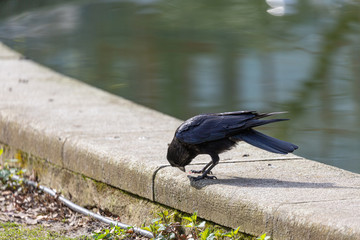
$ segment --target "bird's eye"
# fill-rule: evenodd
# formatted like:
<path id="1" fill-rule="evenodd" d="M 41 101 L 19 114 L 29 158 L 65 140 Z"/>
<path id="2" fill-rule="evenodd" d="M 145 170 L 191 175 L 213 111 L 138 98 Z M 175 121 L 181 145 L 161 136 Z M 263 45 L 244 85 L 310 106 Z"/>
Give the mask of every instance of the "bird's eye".
<path id="1" fill-rule="evenodd" d="M 169 148 L 170 144 L 170 143 L 167 144 Z"/>

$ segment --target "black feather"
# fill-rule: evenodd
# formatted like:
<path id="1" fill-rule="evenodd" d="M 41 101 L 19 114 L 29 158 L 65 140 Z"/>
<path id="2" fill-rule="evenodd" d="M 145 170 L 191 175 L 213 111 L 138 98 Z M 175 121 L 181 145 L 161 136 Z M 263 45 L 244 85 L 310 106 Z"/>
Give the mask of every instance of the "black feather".
<path id="1" fill-rule="evenodd" d="M 219 162 L 219 154 L 230 149 L 235 146 L 237 141 L 244 141 L 250 144 L 265 150 L 276 153 L 284 154 L 292 152 L 298 148 L 296 145 L 280 140 L 265 135 L 252 129 L 252 128 L 263 125 L 275 122 L 289 120 L 287 119 L 275 119 L 263 120 L 262 118 L 277 114 L 284 112 L 262 113 L 258 113 L 254 111 L 239 111 L 232 112 L 205 114 L 195 116 L 187 120 L 179 126 L 175 133 L 173 140 L 169 146 L 167 156 L 168 161 L 172 166 L 183 167 L 187 165 L 199 154 L 209 154 L 213 160 L 202 170 L 203 174 L 199 179 L 206 177 L 209 172 Z"/>
<path id="2" fill-rule="evenodd" d="M 238 135 L 232 137 L 232 139 L 237 140 L 241 140 L 259 148 L 275 153 L 284 154 L 290 153 L 297 149 L 299 147 L 291 143 L 274 138 L 261 133 L 252 129 L 251 129 Z"/>

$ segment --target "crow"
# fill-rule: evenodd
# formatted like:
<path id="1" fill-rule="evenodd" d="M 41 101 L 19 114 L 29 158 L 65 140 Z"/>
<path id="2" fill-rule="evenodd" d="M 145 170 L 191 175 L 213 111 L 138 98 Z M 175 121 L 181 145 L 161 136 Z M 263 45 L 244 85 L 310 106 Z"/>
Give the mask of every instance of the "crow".
<path id="1" fill-rule="evenodd" d="M 191 173 L 201 173 L 203 174 L 193 179 L 198 180 L 206 178 L 214 179 L 216 176 L 208 176 L 209 172 L 219 163 L 219 154 L 232 148 L 240 141 L 244 141 L 254 146 L 274 153 L 285 154 L 293 152 L 298 146 L 263 134 L 253 129 L 255 127 L 275 122 L 289 120 L 287 119 L 270 119 L 266 120 L 260 119 L 273 115 L 284 113 L 285 112 L 258 113 L 255 111 L 237 111 L 232 112 L 201 114 L 193 117 L 185 121 L 177 128 L 173 139 L 168 147 L 167 158 L 171 166 L 176 167 L 185 172 L 185 166 L 189 164 L 198 154 L 210 154 L 211 160 L 202 170 L 198 171 L 192 170 Z"/>

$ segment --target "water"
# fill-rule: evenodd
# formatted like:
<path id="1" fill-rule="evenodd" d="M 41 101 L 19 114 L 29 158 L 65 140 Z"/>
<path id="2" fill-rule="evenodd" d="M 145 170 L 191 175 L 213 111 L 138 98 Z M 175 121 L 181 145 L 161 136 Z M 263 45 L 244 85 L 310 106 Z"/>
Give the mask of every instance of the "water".
<path id="1" fill-rule="evenodd" d="M 182 119 L 204 112 L 219 112 L 237 110 L 288 111 L 291 121 L 279 123 L 261 130 L 274 136 L 295 143 L 301 147 L 296 154 L 355 172 L 360 172 L 360 2 L 350 0 L 306 1 L 287 0 L 285 4 L 276 5 L 274 0 L 262 1 L 208 1 L 173 0 L 95 1 L 50 1 L 42 0 L 22 1 L 2 0 L 0 4 L 0 40 L 30 58 L 53 69 L 134 101 Z"/>

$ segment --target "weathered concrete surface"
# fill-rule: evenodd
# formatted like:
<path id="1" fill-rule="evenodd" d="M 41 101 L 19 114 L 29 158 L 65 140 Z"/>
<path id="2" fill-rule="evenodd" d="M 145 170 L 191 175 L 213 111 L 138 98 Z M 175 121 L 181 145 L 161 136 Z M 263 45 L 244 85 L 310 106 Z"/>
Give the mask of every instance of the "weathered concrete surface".
<path id="1" fill-rule="evenodd" d="M 169 209 L 162 205 L 157 204 L 152 201 L 118 189 L 107 184 L 99 182 L 85 176 L 55 165 L 31 155 L 21 152 L 23 158 L 26 162 L 26 168 L 32 171 L 33 170 L 40 174 L 41 184 L 45 186 L 50 186 L 72 201 L 91 209 L 95 208 L 105 210 L 115 214 L 119 214 L 120 222 L 129 223 L 134 226 L 140 226 L 145 223 L 148 224 L 156 217 L 158 212 Z M 5 147 L 7 157 L 12 157 L 18 155 L 18 151 L 9 148 L 0 144 L 0 148 Z"/>
<path id="2" fill-rule="evenodd" d="M 194 183 L 190 181 L 186 174 L 175 168 L 170 167 L 165 157 L 167 145 L 180 121 L 170 117 L 66 77 L 21 57 L 0 44 L 0 143 L 7 145 L 11 149 L 18 149 L 42 159 L 52 168 L 79 174 L 139 196 L 189 213 L 198 210 L 201 217 L 229 227 L 241 226 L 242 231 L 250 234 L 257 235 L 267 232 L 275 239 L 360 239 L 360 175 L 291 155 L 286 156 L 273 154 L 254 148 L 244 143 L 235 149 L 222 155 L 222 162 L 214 170 L 218 180 L 206 180 Z M 81 203 L 77 193 L 71 192 L 74 188 L 56 185 L 55 181 L 49 181 L 51 185 L 72 196 Z M 209 157 L 201 156 L 189 168 L 201 168 L 201 164 L 209 161 Z M 109 201 L 103 201 L 103 205 L 111 209 L 118 203 L 109 195 Z M 45 183 L 45 177 L 50 175 L 43 170 L 38 173 Z"/>
<path id="3" fill-rule="evenodd" d="M 156 201 L 165 202 L 171 206 L 178 206 L 182 211 L 189 212 L 198 210 L 200 215 L 210 220 L 220 222 L 224 225 L 234 227 L 241 226 L 241 230 L 248 233 L 255 234 L 265 230 L 276 239 L 340 239 L 348 233 L 356 233 L 359 229 L 360 217 L 358 193 L 360 189 L 359 175 L 350 173 L 336 168 L 305 159 L 294 160 L 252 161 L 233 163 L 222 163 L 215 169 L 218 179 L 191 183 L 187 177 L 171 169 L 161 169 L 156 177 L 155 190 Z"/>

